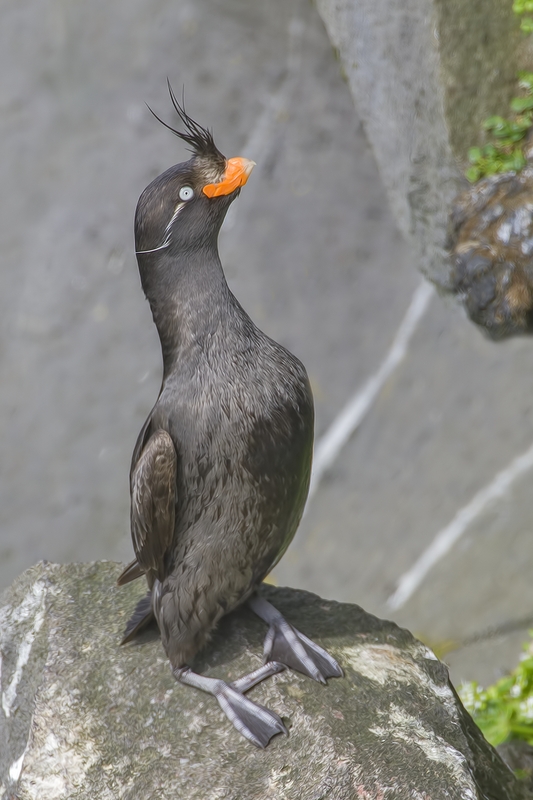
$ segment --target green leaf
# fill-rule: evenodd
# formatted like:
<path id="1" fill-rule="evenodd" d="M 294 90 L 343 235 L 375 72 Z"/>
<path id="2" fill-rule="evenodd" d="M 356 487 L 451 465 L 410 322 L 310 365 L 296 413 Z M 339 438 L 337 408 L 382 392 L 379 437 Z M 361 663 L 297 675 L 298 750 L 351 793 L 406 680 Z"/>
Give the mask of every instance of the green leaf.
<path id="1" fill-rule="evenodd" d="M 520 27 L 523 32 L 528 34 L 533 32 L 533 18 L 529 17 L 526 17 L 522 19 L 520 23 Z"/>
<path id="2" fill-rule="evenodd" d="M 516 0 L 513 4 L 513 12 L 519 15 L 525 13 L 533 13 L 533 0 Z"/>
<path id="3" fill-rule="evenodd" d="M 512 132 L 519 132 L 523 134 L 531 127 L 531 111 L 526 111 L 513 122 L 510 127 Z"/>
<path id="4" fill-rule="evenodd" d="M 512 144 L 516 143 L 520 141 L 524 138 L 525 134 L 525 131 L 521 130 L 511 134 L 509 137 L 509 141 L 508 144 Z"/>
<path id="5" fill-rule="evenodd" d="M 511 724 L 510 728 L 511 728 L 513 734 L 518 737 L 523 738 L 527 740 L 533 737 L 533 725 L 517 724 Z"/>
<path id="6" fill-rule="evenodd" d="M 511 129 L 511 123 L 503 118 L 502 117 L 494 116 L 485 120 L 484 125 L 486 129 L 491 131 L 492 135 L 498 138 L 502 138 L 508 135 Z"/>
<path id="7" fill-rule="evenodd" d="M 533 95 L 531 96 L 518 98 L 517 96 L 511 100 L 511 109 L 516 112 L 520 113 L 533 108 Z"/>
<path id="8" fill-rule="evenodd" d="M 481 178 L 481 173 L 478 167 L 472 166 L 466 170 L 465 175 L 468 181 L 474 183 Z"/>
<path id="9" fill-rule="evenodd" d="M 492 135 L 498 139 L 503 139 L 507 137 L 511 134 L 511 128 L 508 122 L 505 126 L 494 128 L 492 130 Z"/>
<path id="10" fill-rule="evenodd" d="M 487 740 L 495 747 L 508 739 L 511 733 L 511 732 L 506 720 L 501 718 L 497 719 L 487 720 L 481 718 L 476 720 L 477 723 Z"/>
<path id="11" fill-rule="evenodd" d="M 483 125 L 484 128 L 489 130 L 495 127 L 500 126 L 503 124 L 506 124 L 506 120 L 500 116 L 491 116 L 484 120 Z"/>
<path id="12" fill-rule="evenodd" d="M 482 689 L 475 683 L 464 684 L 459 690 L 461 698 L 488 740 L 494 745 L 513 738 L 523 739 L 533 745 L 533 656 L 530 655 L 533 644 L 531 640 L 525 647 L 527 655 L 510 674 L 486 689 Z M 514 159 L 525 160 L 521 151 L 518 147 L 513 153 Z M 507 166 L 509 159 L 504 159 L 503 166 Z"/>
<path id="13" fill-rule="evenodd" d="M 482 157 L 482 151 L 480 147 L 473 147 L 468 150 L 468 160 L 473 164 L 479 161 Z"/>
<path id="14" fill-rule="evenodd" d="M 525 71 L 520 71 L 518 74 L 520 86 L 531 89 L 533 88 L 533 72 Z"/>

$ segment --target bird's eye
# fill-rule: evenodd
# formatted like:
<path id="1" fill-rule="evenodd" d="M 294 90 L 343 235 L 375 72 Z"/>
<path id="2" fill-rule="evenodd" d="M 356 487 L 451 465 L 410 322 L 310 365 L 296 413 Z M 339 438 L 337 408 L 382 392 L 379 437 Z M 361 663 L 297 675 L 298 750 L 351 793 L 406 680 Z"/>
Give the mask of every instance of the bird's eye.
<path id="1" fill-rule="evenodd" d="M 190 200 L 194 195 L 194 192 L 192 188 L 188 186 L 185 186 L 180 189 L 179 194 L 179 198 L 184 201 Z"/>

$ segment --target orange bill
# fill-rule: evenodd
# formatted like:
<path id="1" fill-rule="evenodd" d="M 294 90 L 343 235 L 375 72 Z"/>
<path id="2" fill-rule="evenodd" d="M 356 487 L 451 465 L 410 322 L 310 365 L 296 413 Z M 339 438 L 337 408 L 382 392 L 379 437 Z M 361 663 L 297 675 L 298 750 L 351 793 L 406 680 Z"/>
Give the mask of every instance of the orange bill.
<path id="1" fill-rule="evenodd" d="M 226 163 L 226 169 L 221 181 L 215 184 L 209 184 L 203 187 L 203 191 L 206 196 L 210 198 L 227 195 L 240 187 L 245 185 L 252 170 L 255 165 L 255 161 L 240 157 L 228 159 Z"/>

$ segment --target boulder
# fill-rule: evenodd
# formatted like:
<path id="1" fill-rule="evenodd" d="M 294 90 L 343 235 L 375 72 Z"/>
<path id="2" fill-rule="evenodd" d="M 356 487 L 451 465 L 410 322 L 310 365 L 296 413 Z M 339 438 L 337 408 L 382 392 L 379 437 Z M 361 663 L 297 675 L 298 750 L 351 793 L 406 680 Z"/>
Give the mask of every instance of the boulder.
<path id="1" fill-rule="evenodd" d="M 531 163 L 518 174 L 512 172 L 492 176 L 479 181 L 461 193 L 454 201 L 450 222 L 450 242 L 454 267 L 452 272 L 454 288 L 472 320 L 483 327 L 496 340 L 512 335 L 533 332 L 533 167 Z"/>
<path id="2" fill-rule="evenodd" d="M 526 797 L 525 790 L 486 741 L 462 706 L 448 679 L 447 669 L 428 648 L 392 623 L 377 619 L 356 606 L 331 602 L 301 591 L 264 586 L 262 591 L 297 627 L 331 651 L 345 669 L 345 677 L 322 686 L 289 670 L 253 689 L 250 696 L 281 714 L 290 730 L 290 736 L 277 736 L 264 751 L 255 748 L 234 730 L 211 697 L 175 683 L 156 631 L 146 632 L 136 644 L 118 646 L 127 617 L 146 588 L 139 583 L 120 588 L 115 586 L 120 564 L 102 563 L 61 565 L 42 563 L 22 574 L 0 599 L 1 704 L 0 717 L 0 796 L 5 800 L 41 800 L 125 798 L 261 800 L 372 798 L 491 798 L 498 800 Z M 225 619 L 194 667 L 207 674 L 232 679 L 260 665 L 265 626 L 245 608 Z"/>

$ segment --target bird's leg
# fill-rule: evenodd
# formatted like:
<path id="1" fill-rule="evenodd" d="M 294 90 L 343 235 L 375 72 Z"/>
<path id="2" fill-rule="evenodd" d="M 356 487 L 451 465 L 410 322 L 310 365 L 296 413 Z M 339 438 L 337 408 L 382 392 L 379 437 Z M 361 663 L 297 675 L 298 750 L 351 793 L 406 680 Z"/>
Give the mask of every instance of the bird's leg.
<path id="1" fill-rule="evenodd" d="M 230 683 L 230 685 L 238 691 L 244 693 L 265 679 L 286 669 L 285 665 L 277 662 L 270 661 L 252 672 Z"/>
<path id="2" fill-rule="evenodd" d="M 260 748 L 265 748 L 273 736 L 279 733 L 289 734 L 280 717 L 275 713 L 258 704 L 254 703 L 245 697 L 243 693 L 265 678 L 281 670 L 283 665 L 275 664 L 266 664 L 261 668 L 231 684 L 226 683 L 221 680 L 200 675 L 185 667 L 172 669 L 174 677 L 181 683 L 197 688 L 214 696 L 217 700 L 221 708 L 237 730 L 246 738 Z"/>
<path id="3" fill-rule="evenodd" d="M 255 595 L 248 600 L 249 608 L 270 626 L 264 642 L 264 657 L 266 662 L 279 662 L 304 674 L 322 683 L 326 683 L 326 679 L 332 677 L 343 677 L 343 672 L 337 661 L 324 650 L 287 622 L 282 615 L 264 598 Z"/>

